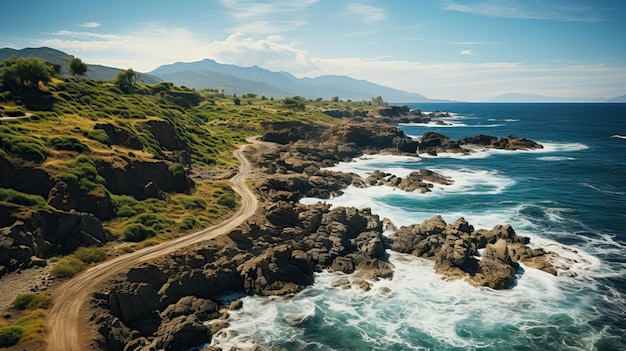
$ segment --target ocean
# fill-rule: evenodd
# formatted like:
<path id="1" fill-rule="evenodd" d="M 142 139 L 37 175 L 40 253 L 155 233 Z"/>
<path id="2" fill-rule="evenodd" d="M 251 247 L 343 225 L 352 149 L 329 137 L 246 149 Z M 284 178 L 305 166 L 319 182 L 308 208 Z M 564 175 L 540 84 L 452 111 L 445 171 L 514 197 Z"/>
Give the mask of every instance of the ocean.
<path id="1" fill-rule="evenodd" d="M 448 126 L 415 124 L 401 126 L 407 135 L 417 137 L 426 131 L 436 131 L 455 139 L 482 134 L 498 136 L 518 135 L 542 143 L 545 149 L 529 151 L 496 151 L 479 150 L 470 156 L 442 155 L 435 157 L 365 156 L 351 162 L 337 165 L 332 169 L 365 175 L 375 169 L 402 176 L 424 167 L 450 177 L 455 182 L 448 186 L 435 185 L 431 193 L 409 193 L 384 186 L 366 189 L 348 188 L 343 195 L 329 200 L 307 199 L 303 202 L 325 201 L 335 206 L 368 207 L 382 218 L 388 218 L 397 226 L 419 223 L 439 213 L 449 224 L 462 216 L 477 229 L 510 223 L 517 233 L 531 238 L 531 245 L 558 253 L 567 267 L 557 277 L 522 265 L 513 288 L 499 291 L 473 287 L 463 281 L 448 281 L 434 273 L 433 262 L 407 255 L 389 252 L 395 271 L 393 279 L 374 281 L 371 290 L 335 287 L 337 279 L 351 279 L 350 275 L 325 272 L 317 274 L 315 284 L 293 297 L 245 297 L 242 310 L 230 312 L 230 326 L 214 337 L 211 345 L 234 350 L 609 350 L 626 350 L 626 104 L 540 104 L 422 103 L 409 105 L 414 109 L 449 112 Z"/>

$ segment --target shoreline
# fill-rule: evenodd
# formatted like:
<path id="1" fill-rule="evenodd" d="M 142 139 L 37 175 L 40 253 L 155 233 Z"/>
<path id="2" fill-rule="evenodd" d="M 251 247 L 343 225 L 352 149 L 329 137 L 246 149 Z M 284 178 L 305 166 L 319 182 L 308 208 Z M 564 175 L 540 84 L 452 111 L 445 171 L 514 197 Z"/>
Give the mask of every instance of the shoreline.
<path id="1" fill-rule="evenodd" d="M 162 347 L 184 342 L 175 337 L 182 330 L 195 330 L 185 347 L 191 347 L 209 341 L 200 339 L 204 329 L 199 322 L 198 315 L 209 313 L 209 329 L 212 336 L 227 324 L 227 310 L 240 308 L 238 301 L 229 306 L 215 305 L 215 297 L 227 291 L 242 291 L 248 294 L 267 295 L 282 295 L 296 293 L 313 283 L 313 273 L 328 269 L 348 273 L 357 272 L 363 280 L 355 283 L 365 289 L 372 285 L 366 280 L 390 278 L 393 274 L 393 266 L 385 259 L 387 249 L 414 254 L 415 246 L 407 242 L 420 228 L 433 227 L 443 234 L 439 248 L 423 257 L 435 260 L 438 273 L 454 278 L 466 277 L 465 268 L 482 272 L 474 284 L 483 285 L 485 270 L 504 270 L 505 274 L 496 278 L 494 288 L 507 288 L 514 280 L 516 263 L 506 252 L 509 245 L 514 245 L 517 257 L 543 257 L 545 252 L 524 248 L 529 239 L 517 236 L 509 226 L 477 231 L 468 223 L 460 219 L 449 225 L 438 217 L 404 230 L 407 236 L 390 239 L 383 236 L 383 221 L 368 209 L 340 208 L 332 209 L 326 204 L 303 205 L 298 202 L 304 196 L 313 194 L 325 197 L 340 195 L 345 187 L 356 182 L 367 182 L 354 175 L 323 171 L 322 167 L 363 155 L 363 145 L 354 145 L 349 141 L 339 142 L 338 138 L 351 138 L 352 133 L 376 130 L 365 139 L 378 152 L 393 148 L 402 153 L 400 146 L 414 145 L 411 139 L 397 133 L 397 129 L 386 124 L 369 124 L 364 127 L 361 120 L 349 126 L 343 125 L 327 130 L 317 130 L 309 125 L 288 125 L 296 140 L 285 143 L 267 144 L 280 130 L 271 129 L 257 145 L 246 152 L 246 157 L 256 164 L 252 179 L 262 205 L 253 220 L 224 236 L 133 269 L 107 291 L 96 295 L 92 303 L 96 308 L 102 339 L 99 343 L 126 344 L 119 335 L 133 335 L 128 325 L 159 324 L 152 329 L 140 331 L 142 337 L 133 341 L 135 345 Z M 480 247 L 487 247 L 489 259 L 485 265 L 469 258 Z M 202 313 L 186 303 L 186 296 L 193 296 L 197 304 L 212 303 L 214 307 Z M 321 143 L 315 137 L 310 145 L 303 141 L 302 135 L 317 135 L 330 142 Z M 173 308 L 187 312 L 170 316 L 167 311 Z M 546 259 L 537 265 L 552 270 Z M 119 319 L 124 324 L 112 328 L 112 321 Z M 161 314 L 150 317 L 145 314 L 156 309 Z M 188 268 L 184 271 L 174 268 L 181 264 Z M 445 238 L 451 235 L 457 238 L 451 243 Z M 500 261 L 507 262 L 502 268 L 496 267 Z M 221 252 L 228 252 L 226 262 Z M 134 305 L 143 300 L 143 307 Z M 275 268 L 268 270 L 270 261 Z M 455 256 L 462 251 L 462 259 Z"/>

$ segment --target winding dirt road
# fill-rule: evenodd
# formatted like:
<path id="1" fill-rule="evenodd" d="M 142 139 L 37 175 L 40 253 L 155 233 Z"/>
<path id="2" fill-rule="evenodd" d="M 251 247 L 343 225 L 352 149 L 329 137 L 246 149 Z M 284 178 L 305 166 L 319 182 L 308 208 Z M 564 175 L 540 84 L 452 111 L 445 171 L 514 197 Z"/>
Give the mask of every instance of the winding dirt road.
<path id="1" fill-rule="evenodd" d="M 56 351 L 77 351 L 90 349 L 94 336 L 87 326 L 87 317 L 85 313 L 81 313 L 81 309 L 85 303 L 96 290 L 99 285 L 110 279 L 117 273 L 176 250 L 227 233 L 242 223 L 256 211 L 258 205 L 255 196 L 245 184 L 245 178 L 250 171 L 250 164 L 242 153 L 247 144 L 235 151 L 234 155 L 240 162 L 239 172 L 231 180 L 234 190 L 241 196 L 242 204 L 233 216 L 225 221 L 213 226 L 183 237 L 121 256 L 91 268 L 74 278 L 66 282 L 54 290 L 53 295 L 55 302 L 49 313 L 46 323 L 46 327 L 48 335 L 47 344 L 47 350 Z"/>

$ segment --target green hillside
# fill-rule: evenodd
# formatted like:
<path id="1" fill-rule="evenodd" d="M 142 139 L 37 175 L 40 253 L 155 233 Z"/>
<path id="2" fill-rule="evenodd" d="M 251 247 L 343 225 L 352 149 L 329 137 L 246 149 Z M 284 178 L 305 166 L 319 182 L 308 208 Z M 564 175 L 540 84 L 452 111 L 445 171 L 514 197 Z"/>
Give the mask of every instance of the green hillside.
<path id="1" fill-rule="evenodd" d="M 136 83 L 132 93 L 125 93 L 113 82 L 55 76 L 47 83 L 27 86 L 17 95 L 5 86 L 0 86 L 0 206 L 8 218 L 23 219 L 36 212 L 43 216 L 73 211 L 92 214 L 104 223 L 105 241 L 132 242 L 135 248 L 175 236 L 183 232 L 207 226 L 233 210 L 237 199 L 226 181 L 236 167 L 233 151 L 249 137 L 263 133 L 262 122 L 300 120 L 309 123 L 337 123 L 338 119 L 332 118 L 322 111 L 376 108 L 368 101 L 353 103 L 339 101 L 309 100 L 297 97 L 278 100 L 249 94 L 241 96 L 228 95 L 209 89 L 197 91 L 164 82 L 156 84 Z M 32 255 L 44 257 L 71 252 L 83 244 L 66 245 L 62 242 L 57 242 Z M 11 219 L 2 226 L 14 225 Z M 103 240 L 95 240 L 95 244 L 104 244 Z"/>

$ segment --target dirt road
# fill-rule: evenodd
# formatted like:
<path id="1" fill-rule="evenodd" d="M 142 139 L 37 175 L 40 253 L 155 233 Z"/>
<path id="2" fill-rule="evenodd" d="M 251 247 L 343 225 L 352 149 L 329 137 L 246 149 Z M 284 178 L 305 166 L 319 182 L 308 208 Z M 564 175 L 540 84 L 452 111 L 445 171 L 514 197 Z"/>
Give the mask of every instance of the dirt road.
<path id="1" fill-rule="evenodd" d="M 121 256 L 91 268 L 56 288 L 53 293 L 54 304 L 49 313 L 46 323 L 48 337 L 47 344 L 47 350 L 56 351 L 72 351 L 87 350 L 91 348 L 90 343 L 94 338 L 89 329 L 86 313 L 81 313 L 81 309 L 85 303 L 96 290 L 98 286 L 111 278 L 117 273 L 189 245 L 227 233 L 242 223 L 257 210 L 257 201 L 254 195 L 247 187 L 245 183 L 245 177 L 250 171 L 250 164 L 242 153 L 245 145 L 234 152 L 236 158 L 241 162 L 238 174 L 231 179 L 234 189 L 241 197 L 242 202 L 241 206 L 235 214 L 224 222 L 183 237 Z"/>

